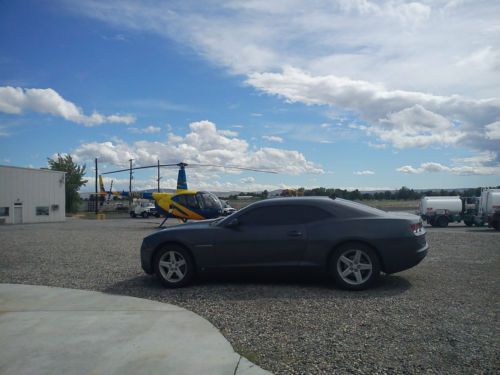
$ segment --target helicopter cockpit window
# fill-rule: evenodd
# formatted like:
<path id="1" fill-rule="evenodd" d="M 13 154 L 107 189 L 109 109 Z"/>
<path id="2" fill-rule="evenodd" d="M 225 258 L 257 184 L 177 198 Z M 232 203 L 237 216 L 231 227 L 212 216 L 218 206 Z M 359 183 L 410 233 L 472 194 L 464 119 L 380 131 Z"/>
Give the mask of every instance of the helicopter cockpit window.
<path id="1" fill-rule="evenodd" d="M 198 201 L 199 201 L 202 208 L 207 209 L 220 209 L 221 207 L 219 200 L 213 195 L 209 193 L 198 193 L 196 194 Z"/>
<path id="2" fill-rule="evenodd" d="M 189 208 L 196 208 L 194 209 L 200 208 L 200 206 L 195 196 L 196 195 L 188 194 L 190 195 L 185 195 L 186 201 L 186 207 Z"/>

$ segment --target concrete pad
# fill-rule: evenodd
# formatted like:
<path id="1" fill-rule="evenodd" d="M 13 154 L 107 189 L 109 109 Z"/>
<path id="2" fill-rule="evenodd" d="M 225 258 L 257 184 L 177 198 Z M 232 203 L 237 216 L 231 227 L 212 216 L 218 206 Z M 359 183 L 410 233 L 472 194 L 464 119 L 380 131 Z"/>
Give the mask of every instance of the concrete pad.
<path id="1" fill-rule="evenodd" d="M 32 374 L 135 374 L 238 374 L 245 375 L 270 374 L 237 354 L 218 330 L 207 321 L 194 313 L 176 306 L 137 298 L 111 295 L 95 292 L 39 286 L 0 284 L 0 373 L 5 375 Z"/>

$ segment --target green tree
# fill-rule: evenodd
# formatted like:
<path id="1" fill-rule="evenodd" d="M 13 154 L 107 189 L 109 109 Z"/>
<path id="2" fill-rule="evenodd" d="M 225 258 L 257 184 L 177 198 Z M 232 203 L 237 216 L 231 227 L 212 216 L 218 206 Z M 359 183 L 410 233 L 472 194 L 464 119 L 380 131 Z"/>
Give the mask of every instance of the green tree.
<path id="1" fill-rule="evenodd" d="M 48 158 L 48 165 L 51 170 L 66 172 L 65 177 L 66 207 L 66 212 L 70 212 L 73 213 L 77 211 L 80 200 L 79 191 L 80 187 L 85 185 L 88 181 L 83 179 L 86 167 L 85 165 L 81 166 L 77 165 L 72 159 L 71 155 L 68 154 L 63 156 L 59 153 L 55 159 Z"/>

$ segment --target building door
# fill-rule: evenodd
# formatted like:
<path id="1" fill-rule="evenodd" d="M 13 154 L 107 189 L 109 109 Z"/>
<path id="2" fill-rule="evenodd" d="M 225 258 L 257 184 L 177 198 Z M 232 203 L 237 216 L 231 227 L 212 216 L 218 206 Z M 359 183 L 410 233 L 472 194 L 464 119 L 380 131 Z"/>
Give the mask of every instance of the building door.
<path id="1" fill-rule="evenodd" d="M 14 209 L 14 224 L 21 224 L 23 223 L 22 210 L 22 206 L 15 206 Z"/>

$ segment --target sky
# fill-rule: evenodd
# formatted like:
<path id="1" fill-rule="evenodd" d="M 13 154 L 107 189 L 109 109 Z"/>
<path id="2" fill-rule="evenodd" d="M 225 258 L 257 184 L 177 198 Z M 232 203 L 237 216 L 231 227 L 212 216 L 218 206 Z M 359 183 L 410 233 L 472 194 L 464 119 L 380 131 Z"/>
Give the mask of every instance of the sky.
<path id="1" fill-rule="evenodd" d="M 98 158 L 100 172 L 128 167 L 131 158 L 135 166 L 182 162 L 274 170 L 277 174 L 237 171 L 224 168 L 191 168 L 187 170 L 189 188 L 219 191 L 251 191 L 320 186 L 363 190 L 409 188 L 456 188 L 500 185 L 500 1 L 437 0 L 433 1 L 374 1 L 258 0 L 236 1 L 23 0 L 0 2 L 0 164 L 36 168 L 47 166 L 47 158 L 66 153 L 87 167 L 89 184 L 82 191 L 94 189 L 94 158 Z M 133 189 L 156 188 L 156 169 L 134 172 Z M 105 185 L 128 190 L 128 173 L 105 178 Z M 161 188 L 175 187 L 176 169 L 162 169 Z"/>

